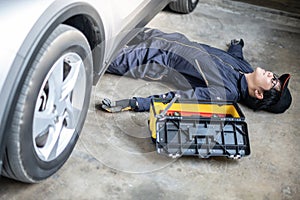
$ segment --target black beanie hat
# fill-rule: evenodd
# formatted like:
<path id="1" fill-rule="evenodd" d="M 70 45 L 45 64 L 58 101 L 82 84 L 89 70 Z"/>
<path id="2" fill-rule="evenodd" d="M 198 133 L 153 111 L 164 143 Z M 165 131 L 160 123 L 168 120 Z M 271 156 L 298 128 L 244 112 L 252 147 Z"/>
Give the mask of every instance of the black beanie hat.
<path id="1" fill-rule="evenodd" d="M 289 81 L 291 76 L 290 74 L 284 74 L 278 78 L 281 84 L 280 98 L 277 103 L 274 104 L 263 110 L 265 110 L 269 112 L 276 113 L 282 113 L 290 107 L 292 101 L 292 97 L 288 88 Z"/>

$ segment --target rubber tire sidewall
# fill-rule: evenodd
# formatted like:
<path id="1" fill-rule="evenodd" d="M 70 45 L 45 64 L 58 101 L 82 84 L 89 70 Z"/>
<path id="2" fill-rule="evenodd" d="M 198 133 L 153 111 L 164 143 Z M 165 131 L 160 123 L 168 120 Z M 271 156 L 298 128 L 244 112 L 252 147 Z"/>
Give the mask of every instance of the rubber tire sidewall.
<path id="1" fill-rule="evenodd" d="M 169 8 L 174 11 L 179 13 L 188 14 L 192 12 L 196 7 L 199 1 L 200 0 L 197 0 L 197 1 L 193 3 L 192 0 L 178 0 L 173 2 L 172 1 L 169 5 Z"/>
<path id="2" fill-rule="evenodd" d="M 7 147 L 7 160 L 14 175 L 12 178 L 26 182 L 37 182 L 46 179 L 57 171 L 65 162 L 69 157 L 77 141 L 85 120 L 88 109 L 91 94 L 92 84 L 92 63 L 90 47 L 84 35 L 76 29 L 66 25 L 59 25 L 52 33 L 44 44 L 39 53 L 35 62 L 30 69 L 20 95 L 18 98 L 18 103 L 16 107 L 12 125 L 11 134 L 9 135 Z M 49 71 L 54 64 L 63 54 L 70 52 L 76 52 L 84 62 L 86 77 L 86 90 L 83 107 L 73 136 L 64 151 L 55 159 L 49 162 L 41 160 L 36 153 L 33 145 L 32 130 L 35 106 L 41 87 Z"/>

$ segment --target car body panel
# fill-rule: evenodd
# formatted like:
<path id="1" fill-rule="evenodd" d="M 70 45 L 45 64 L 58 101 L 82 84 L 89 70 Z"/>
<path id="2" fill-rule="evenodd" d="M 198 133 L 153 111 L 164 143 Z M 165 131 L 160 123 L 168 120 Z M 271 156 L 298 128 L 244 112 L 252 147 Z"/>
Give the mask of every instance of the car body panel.
<path id="1" fill-rule="evenodd" d="M 28 70 L 31 63 L 34 62 L 33 58 L 37 51 L 53 30 L 60 24 L 65 22 L 76 15 L 84 15 L 89 17 L 94 24 L 96 31 L 101 37 L 101 44 L 95 45 L 102 47 L 95 50 L 94 72 L 98 78 L 103 74 L 108 64 L 112 59 L 117 50 L 129 40 L 135 32 L 130 32 L 135 28 L 145 25 L 152 17 L 170 2 L 169 0 L 109 0 L 83 0 L 79 1 L 75 0 L 28 0 L 24 1 L 14 0 L 0 2 L 0 24 L 2 28 L 0 40 L 1 45 L 0 50 L 0 68 L 1 72 L 0 81 L 0 97 L 1 101 L 0 108 L 0 173 L 1 171 L 1 161 L 5 144 L 5 136 L 11 113 L 10 109 L 15 103 L 14 95 L 20 92 L 20 87 L 19 82 L 25 78 L 24 74 Z"/>
<path id="2" fill-rule="evenodd" d="M 29 42 L 31 47 L 35 38 L 24 40 L 29 35 L 30 31 L 38 33 L 37 35 L 42 35 L 43 31 L 47 30 L 49 23 L 43 23 L 39 21 L 54 21 L 56 17 L 60 16 L 61 12 L 64 12 L 67 7 L 77 3 L 79 1 L 73 0 L 62 0 L 58 1 L 48 0 L 35 0 L 25 1 L 13 0 L 11 1 L 1 1 L 0 4 L 1 10 L 0 15 L 1 23 L 1 27 L 7 27 L 1 34 L 0 40 L 1 46 L 0 51 L 1 55 L 4 55 L 0 61 L 1 72 L 2 76 L 0 78 L 0 89 L 3 84 L 10 68 L 5 66 L 11 66 L 17 53 L 20 56 L 26 57 L 27 51 L 20 49 L 21 45 L 27 46 L 22 42 Z M 109 38 L 113 38 L 127 23 L 131 21 L 134 16 L 129 15 L 134 11 L 138 11 L 136 8 L 143 7 L 144 3 L 149 3 L 149 0 L 136 0 L 126 1 L 110 0 L 110 3 L 104 0 L 95 0 L 93 1 L 85 1 L 87 4 L 96 9 L 100 16 L 103 23 L 105 34 L 110 43 L 106 44 L 106 48 L 111 49 L 113 40 L 109 40 Z M 41 30 L 34 30 L 33 26 L 38 26 Z M 26 23 L 20 21 L 26 18 Z M 106 56 L 107 57 L 110 51 L 107 51 Z M 114 9 L 114 13 L 110 12 Z M 83 4 L 84 0 L 80 2 Z"/>

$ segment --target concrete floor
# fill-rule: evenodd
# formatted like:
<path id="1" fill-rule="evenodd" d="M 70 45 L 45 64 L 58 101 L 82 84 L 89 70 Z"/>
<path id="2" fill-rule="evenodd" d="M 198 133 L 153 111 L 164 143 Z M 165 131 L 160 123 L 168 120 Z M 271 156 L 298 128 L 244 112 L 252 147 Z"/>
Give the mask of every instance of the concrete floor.
<path id="1" fill-rule="evenodd" d="M 295 14 L 283 13 L 242 3 L 225 0 L 201 0 L 197 8 L 191 15 L 180 15 L 165 11 L 156 16 L 148 26 L 160 29 L 167 32 L 182 32 L 191 39 L 220 48 L 225 49 L 227 42 L 234 38 L 243 38 L 245 42 L 244 54 L 253 67 L 260 66 L 281 74 L 289 71 L 292 75 L 289 87 L 293 96 L 293 102 L 290 109 L 286 113 L 277 115 L 264 112 L 254 112 L 246 107 L 240 106 L 246 117 L 252 152 L 250 156 L 241 159 L 237 161 L 217 158 L 201 159 L 190 157 L 184 157 L 177 159 L 171 159 L 158 155 L 150 139 L 147 125 L 148 113 L 135 113 L 129 112 L 118 114 L 111 114 L 102 112 L 95 109 L 95 105 L 104 97 L 125 98 L 135 95 L 146 95 L 168 91 L 171 87 L 160 83 L 153 83 L 109 75 L 105 75 L 99 84 L 93 88 L 93 94 L 87 119 L 80 139 L 72 155 L 60 171 L 46 181 L 31 185 L 19 183 L 5 178 L 0 178 L 0 199 L 156 199 L 203 199 L 211 200 L 228 199 L 232 200 L 237 199 L 273 200 L 280 199 L 300 199 L 300 137 L 298 125 L 300 121 L 299 91 L 300 83 L 299 73 L 300 65 L 300 23 L 299 16 Z"/>
<path id="2" fill-rule="evenodd" d="M 300 14 L 300 1 L 296 0 L 263 0 L 265 1 L 259 0 L 233 0 L 252 4 L 270 8 L 275 9 L 281 10 L 287 12 L 293 13 L 296 14 Z"/>

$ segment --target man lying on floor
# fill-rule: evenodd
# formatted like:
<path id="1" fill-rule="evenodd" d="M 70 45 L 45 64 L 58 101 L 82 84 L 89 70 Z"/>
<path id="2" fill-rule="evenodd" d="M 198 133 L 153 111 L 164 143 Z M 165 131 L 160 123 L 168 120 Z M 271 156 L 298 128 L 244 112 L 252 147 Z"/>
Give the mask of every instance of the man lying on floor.
<path id="1" fill-rule="evenodd" d="M 171 83 L 181 89 L 176 91 L 171 91 L 165 94 L 154 95 L 147 97 L 134 97 L 133 98 L 114 101 L 107 99 L 102 100 L 102 109 L 111 112 L 118 112 L 126 110 L 130 110 L 138 112 L 147 111 L 150 109 L 150 103 L 152 98 L 172 98 L 178 93 L 182 99 L 188 99 L 207 100 L 211 101 L 218 100 L 240 102 L 255 110 L 265 110 L 274 113 L 282 113 L 289 108 L 292 98 L 288 86 L 290 74 L 284 74 L 279 77 L 271 72 L 258 67 L 254 71 L 248 62 L 244 59 L 242 49 L 244 45 L 244 40 L 232 40 L 227 52 L 213 47 L 188 40 L 185 36 L 179 33 L 165 33 L 155 29 L 144 29 L 128 45 L 122 49 L 117 57 L 108 68 L 107 72 L 121 76 L 125 75 L 134 78 L 139 78 L 154 81 L 163 81 Z"/>

